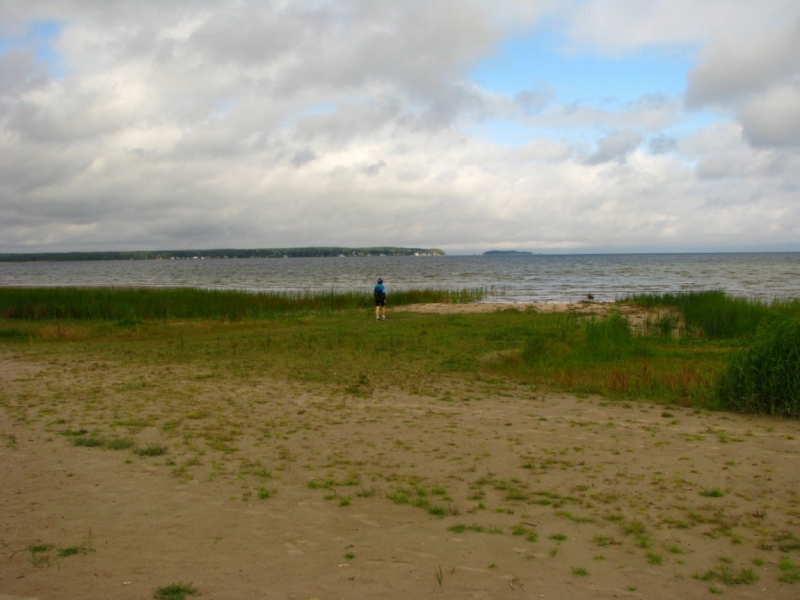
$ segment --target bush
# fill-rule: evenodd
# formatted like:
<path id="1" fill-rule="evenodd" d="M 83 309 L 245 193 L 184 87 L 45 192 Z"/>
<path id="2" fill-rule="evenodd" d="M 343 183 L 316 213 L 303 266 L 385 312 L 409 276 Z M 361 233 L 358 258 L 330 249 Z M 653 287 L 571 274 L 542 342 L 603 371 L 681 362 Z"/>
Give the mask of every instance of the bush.
<path id="1" fill-rule="evenodd" d="M 733 355 L 717 384 L 715 395 L 719 408 L 743 412 L 750 412 L 781 416 L 800 417 L 800 317 L 783 317 L 774 319 L 757 330 L 749 347 Z"/>

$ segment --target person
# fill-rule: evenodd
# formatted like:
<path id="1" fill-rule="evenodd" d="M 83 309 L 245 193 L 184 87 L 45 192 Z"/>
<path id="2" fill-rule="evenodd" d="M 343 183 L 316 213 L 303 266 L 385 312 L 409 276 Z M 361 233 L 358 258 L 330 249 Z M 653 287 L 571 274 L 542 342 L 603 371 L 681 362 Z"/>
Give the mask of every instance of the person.
<path id="1" fill-rule="evenodd" d="M 377 284 L 374 289 L 375 309 L 376 321 L 381 320 L 381 311 L 382 313 L 382 319 L 386 321 L 386 289 L 381 278 L 377 278 Z"/>

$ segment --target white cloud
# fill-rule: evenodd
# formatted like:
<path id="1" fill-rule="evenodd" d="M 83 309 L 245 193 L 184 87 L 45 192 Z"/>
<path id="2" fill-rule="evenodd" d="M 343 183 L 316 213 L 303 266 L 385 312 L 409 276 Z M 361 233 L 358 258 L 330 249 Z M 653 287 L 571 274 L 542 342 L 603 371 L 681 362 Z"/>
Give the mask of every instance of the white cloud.
<path id="1" fill-rule="evenodd" d="M 7 1 L 0 0 L 0 22 L 23 32 L 32 19 L 59 19 L 62 31 L 53 45 L 65 62 L 64 76 L 52 77 L 29 49 L 0 58 L 0 250 L 102 248 L 409 244 L 463 248 L 503 245 L 558 248 L 651 246 L 673 249 L 702 240 L 712 244 L 794 242 L 797 238 L 800 163 L 796 152 L 797 92 L 789 67 L 734 90 L 737 70 L 716 58 L 723 25 L 741 39 L 750 40 L 786 3 L 768 0 L 757 16 L 751 2 L 674 2 L 504 2 L 351 0 L 238 2 Z M 700 43 L 714 38 L 692 78 L 692 102 L 728 107 L 742 118 L 688 135 L 666 131 L 683 117 L 681 99 L 653 95 L 617 109 L 561 105 L 547 84 L 514 99 L 480 89 L 466 79 L 471 67 L 512 32 L 523 32 L 554 11 L 565 16 L 574 43 L 612 53 L 657 44 Z M 472 126 L 497 117 L 524 124 L 536 133 L 521 148 L 489 142 L 467 133 Z M 602 133 L 590 151 L 552 132 L 569 128 Z M 711 13 L 721 16 L 722 24 L 701 23 Z M 678 24 L 682 10 L 687 30 Z"/>

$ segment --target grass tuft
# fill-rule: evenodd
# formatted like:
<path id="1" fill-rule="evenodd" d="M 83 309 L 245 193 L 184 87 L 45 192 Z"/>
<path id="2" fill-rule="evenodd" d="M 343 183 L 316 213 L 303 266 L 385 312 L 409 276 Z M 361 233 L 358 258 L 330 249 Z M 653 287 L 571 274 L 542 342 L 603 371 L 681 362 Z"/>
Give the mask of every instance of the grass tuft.
<path id="1" fill-rule="evenodd" d="M 187 596 L 196 595 L 200 592 L 195 587 L 190 584 L 170 584 L 170 585 L 159 588 L 155 591 L 153 596 L 154 600 L 184 600 Z"/>
<path id="2" fill-rule="evenodd" d="M 135 453 L 141 456 L 159 456 L 165 454 L 167 450 L 165 446 L 155 443 L 149 443 L 146 447 L 135 450 Z"/>

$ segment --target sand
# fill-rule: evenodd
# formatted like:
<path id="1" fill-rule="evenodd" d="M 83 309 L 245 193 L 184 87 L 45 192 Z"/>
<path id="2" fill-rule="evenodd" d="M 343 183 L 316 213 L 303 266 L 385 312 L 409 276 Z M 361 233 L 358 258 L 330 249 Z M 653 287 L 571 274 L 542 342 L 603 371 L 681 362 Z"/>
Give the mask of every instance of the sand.
<path id="1" fill-rule="evenodd" d="M 420 395 L 365 385 L 357 394 L 334 394 L 324 386 L 254 377 L 205 377 L 188 367 L 151 367 L 89 361 L 79 355 L 39 363 L 21 353 L 0 355 L 0 599 L 143 599 L 170 583 L 192 582 L 203 599 L 310 598 L 710 598 L 800 598 L 800 571 L 788 565 L 800 563 L 800 426 L 797 422 L 547 393 L 508 383 L 440 378 L 423 383 Z M 80 427 L 167 447 L 163 456 L 141 457 L 128 450 L 73 446 L 64 430 Z M 58 557 L 57 550 L 77 546 L 76 554 Z M 53 548 L 34 555 L 27 549 L 38 544 Z"/>

